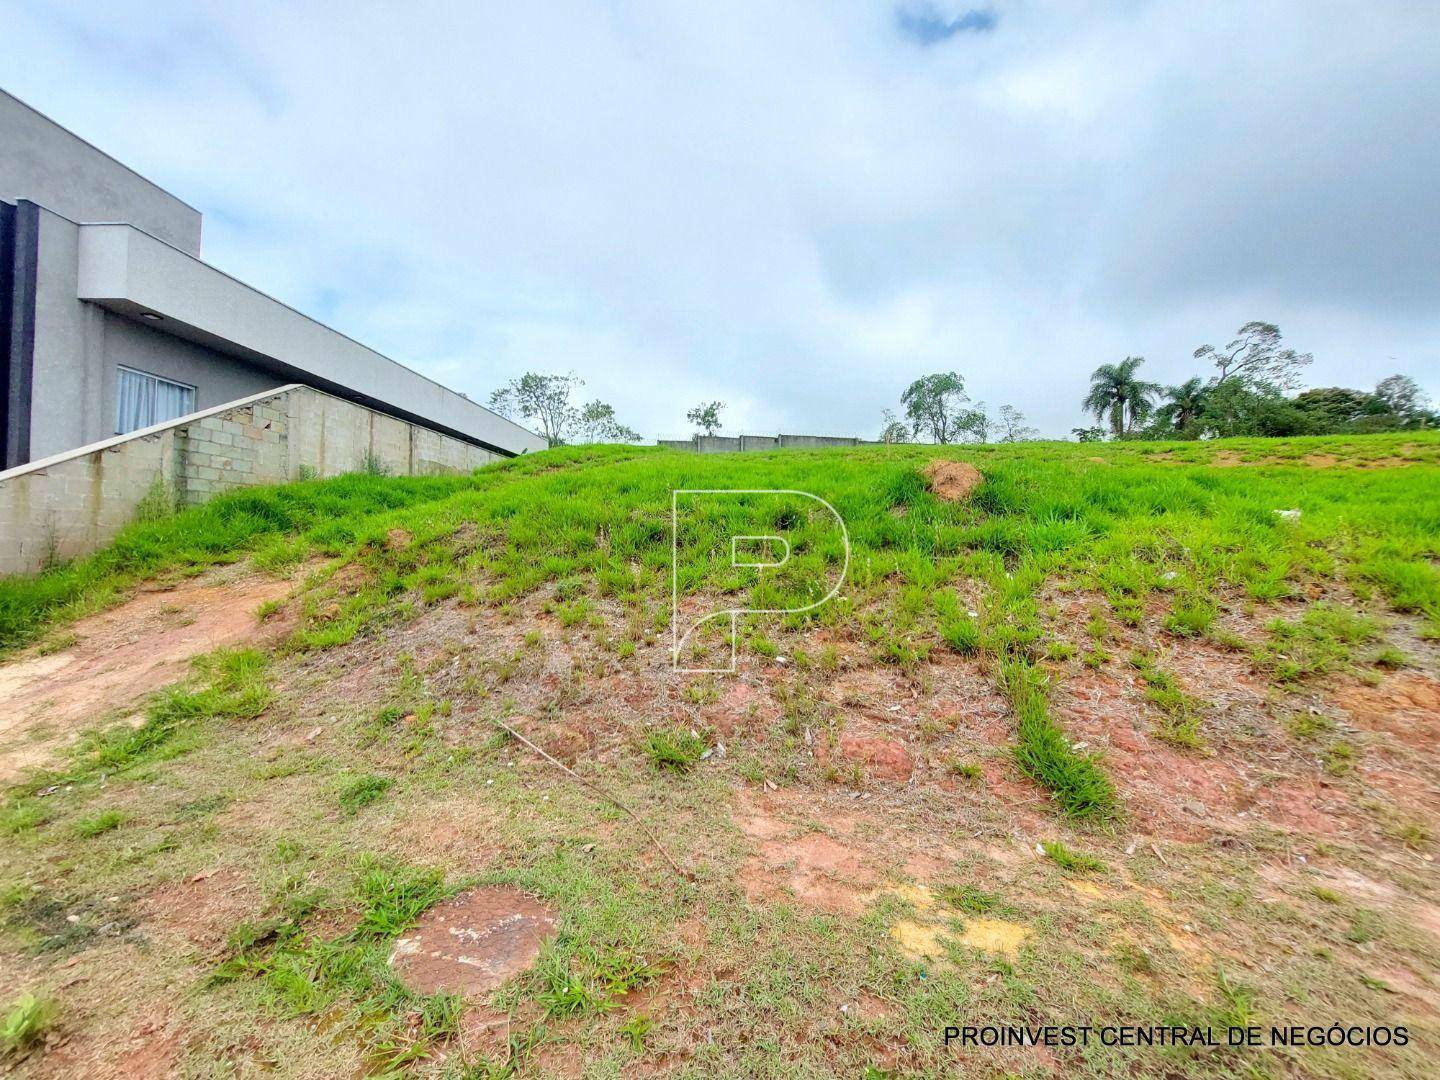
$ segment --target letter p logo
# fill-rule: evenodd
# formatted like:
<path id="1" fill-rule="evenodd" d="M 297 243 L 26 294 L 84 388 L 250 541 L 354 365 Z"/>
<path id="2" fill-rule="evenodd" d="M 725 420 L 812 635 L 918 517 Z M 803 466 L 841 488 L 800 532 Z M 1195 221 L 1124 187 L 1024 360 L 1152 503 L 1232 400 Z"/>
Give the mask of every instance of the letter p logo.
<path id="1" fill-rule="evenodd" d="M 832 505 L 818 496 L 792 489 L 681 489 L 672 491 L 672 669 L 681 673 L 733 673 L 736 669 L 738 621 L 742 614 L 797 615 L 818 608 L 837 594 L 849 569 L 850 545 L 846 524 Z"/>

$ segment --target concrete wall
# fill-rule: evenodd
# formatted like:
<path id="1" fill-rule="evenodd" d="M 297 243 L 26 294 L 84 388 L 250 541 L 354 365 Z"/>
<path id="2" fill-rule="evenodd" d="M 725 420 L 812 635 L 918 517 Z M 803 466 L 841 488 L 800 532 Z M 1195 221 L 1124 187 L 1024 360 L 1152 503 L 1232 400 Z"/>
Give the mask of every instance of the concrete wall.
<path id="1" fill-rule="evenodd" d="M 862 443 L 856 437 L 845 437 L 780 434 L 776 436 L 758 436 L 742 435 L 734 437 L 697 435 L 688 440 L 657 440 L 657 445 L 674 450 L 705 453 L 744 452 L 784 449 L 820 449 L 854 447 Z"/>
<path id="2" fill-rule="evenodd" d="M 199 255 L 201 242 L 201 213 L 7 93 L 0 91 L 0 200 L 31 199 L 74 221 L 126 221 L 193 255 Z"/>
<path id="3" fill-rule="evenodd" d="M 104 545 L 131 520 L 147 495 L 160 492 L 190 506 L 237 487 L 293 480 L 309 469 L 322 478 L 360 470 L 370 456 L 392 474 L 423 475 L 471 470 L 501 457 L 471 444 L 306 387 L 290 386 L 203 411 L 175 421 L 0 473 L 0 574 L 32 573 L 51 562 L 87 554 Z"/>

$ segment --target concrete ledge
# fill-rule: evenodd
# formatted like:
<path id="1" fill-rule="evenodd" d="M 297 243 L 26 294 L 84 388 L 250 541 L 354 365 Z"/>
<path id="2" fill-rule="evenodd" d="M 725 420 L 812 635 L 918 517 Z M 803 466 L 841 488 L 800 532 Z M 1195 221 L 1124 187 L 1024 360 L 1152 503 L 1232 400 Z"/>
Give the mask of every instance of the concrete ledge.
<path id="1" fill-rule="evenodd" d="M 79 226 L 78 298 L 130 317 L 161 316 L 147 326 L 240 358 L 272 371 L 286 381 L 302 382 L 341 397 L 503 453 L 517 454 L 546 448 L 545 440 L 535 434 L 145 232 L 124 224 L 83 224 Z"/>

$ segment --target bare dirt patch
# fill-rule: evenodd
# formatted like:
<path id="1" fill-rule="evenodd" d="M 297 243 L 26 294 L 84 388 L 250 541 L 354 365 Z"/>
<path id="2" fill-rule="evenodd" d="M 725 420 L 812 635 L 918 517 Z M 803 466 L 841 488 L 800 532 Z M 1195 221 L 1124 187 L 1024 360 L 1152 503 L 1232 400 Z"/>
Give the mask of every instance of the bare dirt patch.
<path id="1" fill-rule="evenodd" d="M 181 881 L 169 883 L 156 889 L 145 902 L 147 921 L 163 932 L 177 935 L 194 947 L 206 953 L 217 951 L 237 924 L 250 916 L 257 906 L 255 891 L 239 872 L 228 867 L 202 871 Z"/>
<path id="2" fill-rule="evenodd" d="M 788 819 L 794 816 L 782 800 L 745 796 L 736 820 L 744 834 L 754 843 L 754 854 L 741 870 L 740 879 L 748 898 L 754 903 L 794 902 L 813 909 L 841 913 L 859 913 L 880 878 L 866 865 L 854 844 Z M 852 823 L 849 818 L 826 816 L 827 824 L 843 833 Z"/>
<path id="3" fill-rule="evenodd" d="M 413 990 L 426 994 L 451 993 L 468 998 L 483 998 L 509 978 L 531 967 L 544 943 L 558 933 L 558 917 L 552 909 L 525 893 L 508 887 L 482 887 L 464 892 L 431 908 L 409 932 L 397 940 L 389 961 L 400 979 Z"/>
<path id="4" fill-rule="evenodd" d="M 938 459 L 929 463 L 924 470 L 931 491 L 939 498 L 946 501 L 957 501 L 967 499 L 976 487 L 983 483 L 983 475 L 975 466 L 968 463 L 942 459 Z"/>
<path id="5" fill-rule="evenodd" d="M 0 714 L 0 781 L 12 780 L 25 768 L 50 762 L 81 730 L 138 703 L 144 696 L 185 676 L 191 658 L 220 647 L 272 640 L 289 628 L 283 617 L 263 623 L 255 617 L 258 606 L 286 595 L 292 584 L 229 568 L 187 580 L 171 587 L 147 589 L 118 607 L 75 623 L 71 629 L 77 640 L 73 645 L 49 655 L 28 654 L 0 666 L 0 698 L 7 706 Z"/>
<path id="6" fill-rule="evenodd" d="M 1341 688 L 1335 695 L 1336 701 L 1357 727 L 1373 731 L 1382 731 L 1413 747 L 1419 748 L 1434 747 L 1440 740 L 1440 682 L 1425 675 L 1406 673 L 1391 677 L 1375 687 L 1358 684 Z"/>

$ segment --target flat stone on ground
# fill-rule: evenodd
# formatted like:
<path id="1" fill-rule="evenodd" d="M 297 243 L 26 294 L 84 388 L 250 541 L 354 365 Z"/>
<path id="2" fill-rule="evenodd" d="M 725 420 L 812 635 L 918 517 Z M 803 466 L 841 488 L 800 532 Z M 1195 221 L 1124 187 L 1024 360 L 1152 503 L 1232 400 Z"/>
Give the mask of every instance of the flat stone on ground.
<path id="1" fill-rule="evenodd" d="M 511 887 L 483 887 L 466 891 L 429 909 L 412 929 L 397 940 L 389 960 L 395 973 L 410 989 L 421 994 L 451 993 L 466 997 L 486 996 L 510 977 L 531 967 L 545 941 L 557 934 L 558 919 L 554 912 L 534 897 Z"/>

